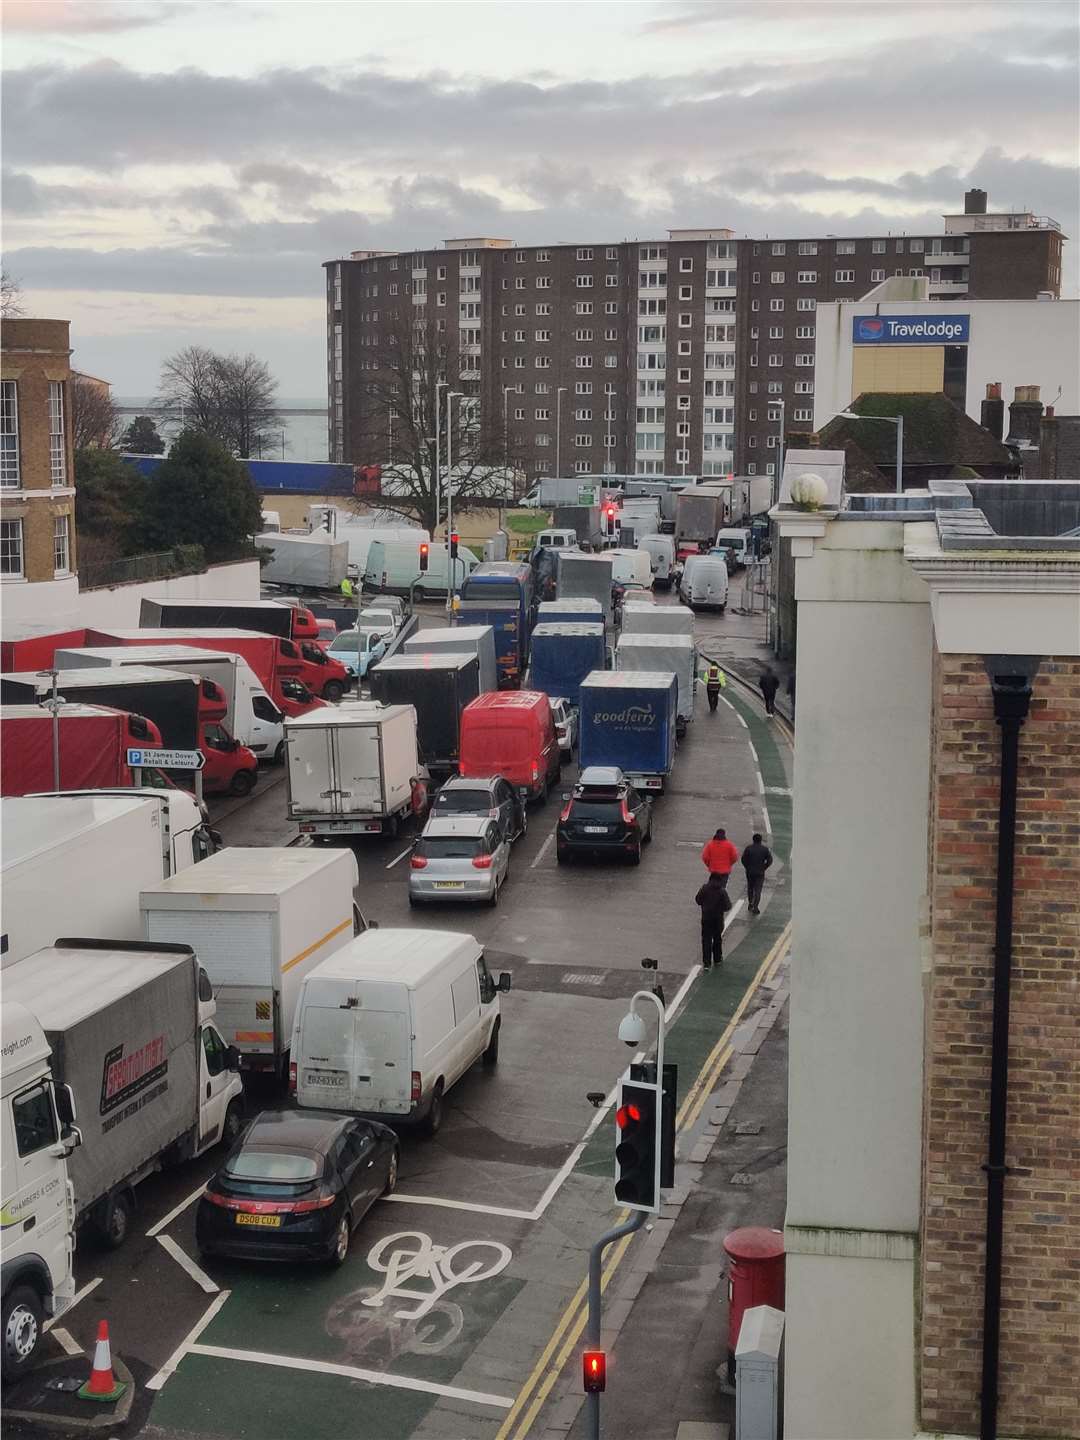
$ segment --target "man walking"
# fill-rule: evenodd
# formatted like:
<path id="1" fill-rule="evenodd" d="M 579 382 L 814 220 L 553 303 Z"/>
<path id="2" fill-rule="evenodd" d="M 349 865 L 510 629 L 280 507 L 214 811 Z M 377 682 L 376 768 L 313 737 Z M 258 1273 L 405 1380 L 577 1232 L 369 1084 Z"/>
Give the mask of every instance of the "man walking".
<path id="1" fill-rule="evenodd" d="M 701 853 L 701 859 L 710 873 L 710 877 L 718 876 L 722 885 L 726 889 L 729 874 L 739 859 L 739 853 L 736 846 L 727 838 L 725 828 L 718 828 L 711 840 L 707 842 Z"/>
<path id="2" fill-rule="evenodd" d="M 695 900 L 701 911 L 702 965 L 705 970 L 721 965 L 723 958 L 723 937 L 724 915 L 733 905 L 726 889 L 726 877 L 714 872 L 696 894 Z"/>
<path id="3" fill-rule="evenodd" d="M 756 915 L 760 914 L 760 904 L 765 874 L 773 862 L 771 850 L 764 844 L 761 833 L 754 833 L 752 843 L 744 849 L 741 859 L 746 878 L 748 909 L 750 914 Z"/>
<path id="4" fill-rule="evenodd" d="M 762 675 L 759 681 L 759 687 L 763 696 L 767 716 L 772 718 L 775 714 L 775 697 L 779 687 L 779 679 L 770 665 Z"/>

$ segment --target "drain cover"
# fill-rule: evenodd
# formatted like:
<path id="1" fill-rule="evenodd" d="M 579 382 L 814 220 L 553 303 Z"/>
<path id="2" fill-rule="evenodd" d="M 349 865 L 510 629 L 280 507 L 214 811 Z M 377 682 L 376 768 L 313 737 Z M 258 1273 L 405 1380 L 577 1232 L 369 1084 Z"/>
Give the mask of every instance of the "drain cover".
<path id="1" fill-rule="evenodd" d="M 730 1177 L 730 1183 L 734 1185 L 747 1187 L 752 1186 L 755 1182 L 756 1177 L 748 1172 L 737 1172 Z"/>
<path id="2" fill-rule="evenodd" d="M 604 977 L 604 972 L 567 972 L 562 975 L 561 984 L 580 984 L 599 985 L 603 983 Z"/>
<path id="3" fill-rule="evenodd" d="M 743 1122 L 735 1125 L 735 1134 L 741 1136 L 755 1136 L 760 1134 L 763 1128 L 763 1124 L 752 1122 Z"/>

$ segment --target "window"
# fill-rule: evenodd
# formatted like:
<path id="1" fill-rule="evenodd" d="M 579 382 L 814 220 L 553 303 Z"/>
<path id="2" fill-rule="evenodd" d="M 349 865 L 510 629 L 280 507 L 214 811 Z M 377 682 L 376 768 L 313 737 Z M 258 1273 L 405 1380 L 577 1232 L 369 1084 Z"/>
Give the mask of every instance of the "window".
<path id="1" fill-rule="evenodd" d="M 774 435 L 769 435 L 766 440 L 767 448 L 776 448 L 778 440 L 778 437 Z"/>
<path id="2" fill-rule="evenodd" d="M 706 288 L 732 288 L 736 287 L 737 271 L 711 270 L 706 271 Z"/>
<path id="3" fill-rule="evenodd" d="M 797 279 L 799 284 L 814 284 L 817 280 L 817 272 L 813 270 L 805 270 L 797 272 Z"/>
<path id="4" fill-rule="evenodd" d="M 692 344 L 690 340 L 678 340 L 678 356 L 688 356 L 691 354 Z"/>
<path id="5" fill-rule="evenodd" d="M 835 282 L 839 284 L 853 283 L 855 278 L 855 271 L 849 269 L 835 270 Z"/>
<path id="6" fill-rule="evenodd" d="M 886 251 L 886 241 L 882 239 L 872 240 L 872 254 L 884 254 Z"/>
<path id="7" fill-rule="evenodd" d="M 54 575 L 67 575 L 70 570 L 70 524 L 69 515 L 54 515 Z"/>
<path id="8" fill-rule="evenodd" d="M 809 395 L 814 393 L 814 381 L 796 381 L 794 388 L 796 394 L 804 394 Z"/>
<path id="9" fill-rule="evenodd" d="M 813 421 L 813 411 L 809 408 L 795 408 L 792 413 L 792 417 L 794 421 L 801 422 Z"/>
<path id="10" fill-rule="evenodd" d="M 593 249 L 590 247 L 579 247 L 576 252 L 576 259 L 579 261 L 593 259 Z"/>
<path id="11" fill-rule="evenodd" d="M 588 460 L 576 460 L 574 463 L 574 470 L 575 474 L 581 474 L 586 475 L 592 473 L 591 464 Z"/>
<path id="12" fill-rule="evenodd" d="M 606 448 L 615 448 L 617 443 L 615 435 L 610 434 L 606 434 L 603 441 Z M 613 415 L 609 418 L 615 418 Z"/>
<path id="13" fill-rule="evenodd" d="M 677 372 L 677 383 L 688 384 L 691 380 L 691 372 L 689 368 L 679 368 Z"/>
<path id="14" fill-rule="evenodd" d="M 924 269 L 920 268 L 911 268 L 909 271 L 909 276 L 914 277 L 922 277 L 925 273 Z"/>
<path id="15" fill-rule="evenodd" d="M 580 328 L 574 331 L 574 339 L 579 342 L 591 342 L 593 338 L 593 332 L 591 328 Z"/>
<path id="16" fill-rule="evenodd" d="M 536 445 L 543 447 L 549 446 L 551 442 L 550 434 L 546 433 L 540 433 L 535 436 L 535 441 Z"/>
<path id="17" fill-rule="evenodd" d="M 535 342 L 540 343 L 548 343 L 551 339 L 551 331 L 547 330 L 537 330 L 534 332 Z"/>
<path id="18" fill-rule="evenodd" d="M 63 382 L 50 382 L 48 396 L 50 474 L 52 486 L 63 486 L 66 482 L 66 447 L 64 429 L 64 389 Z"/>
<path id="19" fill-rule="evenodd" d="M 896 253 L 903 253 L 905 247 L 903 238 L 898 238 L 895 243 L 895 247 Z"/>
<path id="20" fill-rule="evenodd" d="M 546 249 L 538 249 L 535 254 L 535 258 L 538 263 L 547 263 L 550 258 L 550 252 Z"/>
<path id="21" fill-rule="evenodd" d="M 514 343 L 524 343 L 525 339 L 525 331 L 522 329 L 518 329 L 514 331 Z M 463 332 L 463 337 L 464 339 L 464 334 L 469 332 Z"/>
<path id="22" fill-rule="evenodd" d="M 881 282 L 885 280 L 886 276 L 885 270 L 881 268 L 871 269 L 870 276 L 871 282 Z"/>
<path id="23" fill-rule="evenodd" d="M 680 285 L 678 293 L 679 301 L 688 301 L 692 299 L 693 295 L 693 288 L 689 285 Z"/>
<path id="24" fill-rule="evenodd" d="M 524 290 L 526 287 L 526 282 L 525 277 L 515 277 L 514 288 L 517 290 Z"/>
<path id="25" fill-rule="evenodd" d="M 812 367 L 814 364 L 814 356 L 813 352 L 804 352 L 802 353 L 797 353 L 795 357 L 795 365 L 798 367 Z"/>
<path id="26" fill-rule="evenodd" d="M 757 448 L 757 437 L 753 436 L 750 436 L 747 441 L 749 448 Z"/>
<path id="27" fill-rule="evenodd" d="M 577 288 L 592 288 L 593 284 L 593 276 L 586 274 L 576 275 L 575 284 Z"/>
<path id="28" fill-rule="evenodd" d="M 767 386 L 767 390 L 770 395 L 779 394 L 783 393 L 783 381 L 770 381 Z"/>
<path id="29" fill-rule="evenodd" d="M 535 305 L 535 316 L 549 316 L 552 312 L 552 305 L 548 302 L 540 302 Z"/>
<path id="30" fill-rule="evenodd" d="M 770 311 L 775 313 L 784 311 L 785 303 L 783 299 L 770 299 Z"/>
<path id="31" fill-rule="evenodd" d="M 755 284 L 759 284 L 761 279 L 761 272 L 756 270 L 752 272 L 752 282 Z"/>
<path id="32" fill-rule="evenodd" d="M 23 577 L 23 524 L 22 519 L 0 520 L 0 577 Z"/>
<path id="33" fill-rule="evenodd" d="M 618 330 L 615 328 L 606 328 L 604 334 L 604 338 L 606 342 L 618 341 Z"/>
<path id="34" fill-rule="evenodd" d="M 516 263 L 524 263 L 527 257 L 523 251 L 516 252 L 515 259 Z M 506 252 L 503 253 L 503 263 L 506 263 L 508 256 Z"/>
<path id="35" fill-rule="evenodd" d="M 781 326 L 771 326 L 769 329 L 769 339 L 783 339 L 784 333 L 784 328 Z"/>
<path id="36" fill-rule="evenodd" d="M 5 488 L 18 488 L 20 484 L 20 463 L 18 425 L 18 404 L 17 381 L 10 380 L 2 382 L 0 389 L 0 484 Z"/>
<path id="37" fill-rule="evenodd" d="M 854 255 L 856 252 L 856 246 L 855 241 L 849 240 L 841 240 L 836 242 L 835 253 L 838 255 Z"/>
<path id="38" fill-rule="evenodd" d="M 604 313 L 607 315 L 616 315 L 618 312 L 618 301 L 609 301 L 604 303 Z"/>
<path id="39" fill-rule="evenodd" d="M 736 258 L 735 244 L 729 242 L 709 242 L 707 246 L 707 259 L 711 261 L 718 260 L 728 261 Z"/>
<path id="40" fill-rule="evenodd" d="M 551 360 L 549 355 L 539 355 L 535 357 L 535 368 L 551 368 Z"/>
<path id="41" fill-rule="evenodd" d="M 693 269 L 693 259 L 690 257 L 681 257 L 679 264 L 680 273 L 692 273 Z"/>
<path id="42" fill-rule="evenodd" d="M 608 272 L 605 277 L 605 286 L 608 288 L 616 288 L 619 283 L 619 277 L 617 272 Z"/>
<path id="43" fill-rule="evenodd" d="M 618 358 L 617 354 L 606 354 L 604 358 L 604 368 L 617 368 L 618 364 Z"/>
<path id="44" fill-rule="evenodd" d="M 551 393 L 551 387 L 549 383 L 543 382 L 537 382 L 534 386 L 534 394 L 539 395 L 547 395 Z M 523 386 L 521 392 L 523 394 Z"/>
<path id="45" fill-rule="evenodd" d="M 639 288 L 642 289 L 667 287 L 667 271 L 641 271 L 639 275 Z"/>
<path id="46" fill-rule="evenodd" d="M 816 299 L 805 299 L 801 298 L 797 300 L 797 310 L 803 312 L 812 312 L 816 310 Z"/>
<path id="47" fill-rule="evenodd" d="M 576 408 L 574 414 L 575 421 L 592 421 L 592 408 Z"/>
<path id="48" fill-rule="evenodd" d="M 605 250 L 605 259 L 609 261 L 618 260 L 618 248 L 613 246 L 608 246 Z"/>
<path id="49" fill-rule="evenodd" d="M 583 433 L 576 433 L 574 439 L 574 444 L 576 448 L 587 448 L 592 446 L 593 438 L 591 434 Z"/>
<path id="50" fill-rule="evenodd" d="M 666 259 L 666 246 L 660 245 L 652 246 L 641 246 L 639 250 L 639 256 L 642 261 L 662 261 Z"/>
<path id="51" fill-rule="evenodd" d="M 12 1112 L 18 1156 L 25 1157 L 57 1142 L 59 1137 L 49 1088 L 44 1084 L 38 1084 L 14 1097 L 12 1104 Z"/>
<path id="52" fill-rule="evenodd" d="M 592 355 L 577 355 L 575 358 L 575 368 L 592 368 Z"/>
<path id="53" fill-rule="evenodd" d="M 815 326 L 804 325 L 796 327 L 796 338 L 803 339 L 812 339 L 815 335 Z"/>
<path id="54" fill-rule="evenodd" d="M 589 301 L 580 301 L 575 303 L 575 313 L 578 315 L 593 315 L 593 302 Z"/>
<path id="55" fill-rule="evenodd" d="M 514 356 L 513 365 L 514 368 L 525 368 L 525 356 Z M 505 368 L 505 359 L 503 362 L 503 368 Z"/>
<path id="56" fill-rule="evenodd" d="M 782 354 L 776 353 L 771 353 L 768 358 L 770 368 L 778 368 L 782 366 L 783 362 L 783 358 Z"/>
<path id="57" fill-rule="evenodd" d="M 786 246 L 785 242 L 773 242 L 771 246 L 771 254 L 774 256 L 784 256 L 786 253 Z"/>
<path id="58" fill-rule="evenodd" d="M 577 395 L 591 395 L 593 392 L 592 382 L 584 381 L 575 382 L 574 393 Z"/>
<path id="59" fill-rule="evenodd" d="M 770 280 L 772 284 L 781 284 L 785 283 L 785 271 L 772 271 L 770 275 Z"/>
<path id="60" fill-rule="evenodd" d="M 551 412 L 549 408 L 537 408 L 534 412 L 534 419 L 537 421 L 549 421 L 551 417 Z"/>
<path id="61" fill-rule="evenodd" d="M 689 437 L 690 431 L 690 424 L 686 421 L 676 423 L 676 433 L 677 437 L 682 438 Z"/>
<path id="62" fill-rule="evenodd" d="M 756 298 L 751 301 L 751 308 L 752 312 L 758 312 L 760 309 L 760 301 Z"/>
<path id="63" fill-rule="evenodd" d="M 642 425 L 653 424 L 661 425 L 665 423 L 665 406 L 639 406 L 637 410 L 637 423 Z M 690 397 L 686 397 L 688 406 Z"/>
<path id="64" fill-rule="evenodd" d="M 524 317 L 527 313 L 527 306 L 523 303 L 517 303 L 514 307 L 514 313 L 516 317 Z"/>
<path id="65" fill-rule="evenodd" d="M 541 289 L 551 288 L 551 276 L 536 276 L 536 288 Z"/>
<path id="66" fill-rule="evenodd" d="M 924 239 L 918 239 L 912 238 L 909 243 L 909 251 L 914 254 L 924 252 L 925 244 Z"/>
<path id="67" fill-rule="evenodd" d="M 798 252 L 799 256 L 816 256 L 818 249 L 817 242 L 811 241 L 805 241 L 798 244 Z"/>

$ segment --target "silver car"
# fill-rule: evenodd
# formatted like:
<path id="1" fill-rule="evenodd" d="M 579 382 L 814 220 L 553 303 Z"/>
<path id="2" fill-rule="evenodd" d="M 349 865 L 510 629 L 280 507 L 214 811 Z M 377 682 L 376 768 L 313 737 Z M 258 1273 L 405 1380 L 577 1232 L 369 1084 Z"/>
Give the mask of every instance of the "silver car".
<path id="1" fill-rule="evenodd" d="M 497 821 L 490 817 L 462 816 L 447 818 L 432 816 L 413 849 L 409 875 L 409 902 L 411 906 L 437 901 L 484 901 L 494 906 L 509 872 L 510 845 Z"/>

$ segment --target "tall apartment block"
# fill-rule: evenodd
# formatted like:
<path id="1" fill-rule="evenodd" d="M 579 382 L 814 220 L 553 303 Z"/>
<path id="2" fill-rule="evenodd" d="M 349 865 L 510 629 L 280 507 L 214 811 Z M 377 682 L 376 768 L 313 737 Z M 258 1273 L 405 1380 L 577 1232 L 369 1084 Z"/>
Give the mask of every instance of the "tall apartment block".
<path id="1" fill-rule="evenodd" d="M 392 423 L 378 414 L 372 378 L 404 316 L 423 321 L 460 360 L 460 386 L 531 479 L 547 474 L 774 474 L 781 434 L 812 430 L 817 301 L 858 298 L 891 275 L 927 276 L 931 297 L 951 303 L 970 298 L 1030 299 L 1060 292 L 1062 233 L 1056 221 L 1027 213 L 987 214 L 985 191 L 968 191 L 963 214 L 945 215 L 944 235 L 748 240 L 727 229 L 670 230 L 665 240 L 521 248 L 504 238 L 447 239 L 442 248 L 408 253 L 355 251 L 348 258 L 326 262 L 330 459 L 358 463 L 383 463 L 393 455 Z"/>

